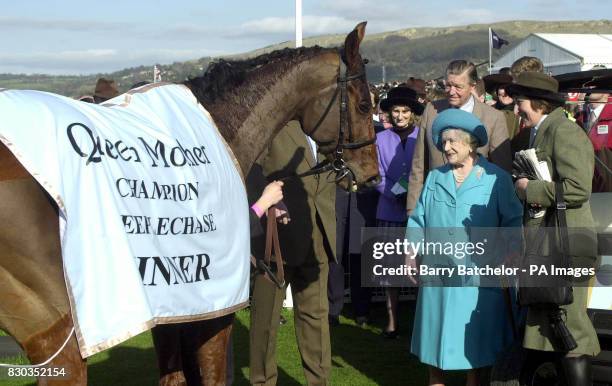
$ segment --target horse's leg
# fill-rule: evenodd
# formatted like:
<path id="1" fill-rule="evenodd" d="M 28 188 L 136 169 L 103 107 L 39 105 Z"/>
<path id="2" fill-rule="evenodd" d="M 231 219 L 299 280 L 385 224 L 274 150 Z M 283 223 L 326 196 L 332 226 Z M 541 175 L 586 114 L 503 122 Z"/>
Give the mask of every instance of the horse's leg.
<path id="1" fill-rule="evenodd" d="M 158 325 L 152 329 L 153 340 L 157 356 L 160 373 L 159 386 L 195 386 L 199 385 L 212 386 L 225 385 L 227 376 L 226 372 L 228 343 L 234 318 L 234 313 L 218 318 L 194 322 L 174 324 Z"/>
<path id="2" fill-rule="evenodd" d="M 193 325 L 197 330 L 198 344 L 197 355 L 201 376 L 201 381 L 203 386 L 225 386 L 227 377 L 226 371 L 227 367 L 227 350 L 235 314 L 230 314 L 225 316 L 213 319 L 201 321 Z"/>
<path id="3" fill-rule="evenodd" d="M 42 310 L 49 310 L 49 304 L 45 304 L 38 296 L 7 272 L 4 268 L 0 267 L 1 294 L 0 299 L 0 322 L 3 328 L 17 340 L 24 350 L 31 363 L 36 364 L 44 362 L 57 352 L 68 337 L 73 325 L 70 314 L 66 314 L 58 319 L 54 313 L 43 315 Z M 52 386 L 83 385 L 87 384 L 86 362 L 81 358 L 76 338 L 73 334 L 66 346 L 46 367 L 55 368 L 66 374 L 60 378 L 40 378 L 38 384 Z"/>
<path id="4" fill-rule="evenodd" d="M 57 213 L 54 207 L 39 185 L 21 167 L 3 145 L 0 145 L 0 195 L 0 327 L 12 335 L 23 348 L 32 363 L 39 363 L 45 361 L 58 350 L 67 337 L 72 325 L 62 266 Z M 68 379 L 40 379 L 38 384 L 49 385 L 79 385 L 86 384 L 86 366 L 80 355 L 77 347 L 76 338 L 72 337 L 68 345 L 48 366 L 64 368 Z M 10 169 L 9 175 L 3 172 Z"/>
<path id="5" fill-rule="evenodd" d="M 66 386 L 87 385 L 87 371 L 86 362 L 81 358 L 77 342 L 76 336 L 73 334 L 65 348 L 53 359 L 47 367 L 54 368 L 64 372 L 65 376 L 61 378 L 39 378 L 38 383 L 39 386 Z M 73 326 L 71 315 L 66 315 L 47 330 L 33 336 L 22 344 L 29 358 L 32 363 L 40 363 L 46 360 L 58 350 L 65 341 Z"/>
<path id="6" fill-rule="evenodd" d="M 155 326 L 152 330 L 152 334 L 160 375 L 159 386 L 184 386 L 188 384 L 183 373 L 183 364 L 181 348 L 181 330 L 184 324 L 167 324 Z"/>

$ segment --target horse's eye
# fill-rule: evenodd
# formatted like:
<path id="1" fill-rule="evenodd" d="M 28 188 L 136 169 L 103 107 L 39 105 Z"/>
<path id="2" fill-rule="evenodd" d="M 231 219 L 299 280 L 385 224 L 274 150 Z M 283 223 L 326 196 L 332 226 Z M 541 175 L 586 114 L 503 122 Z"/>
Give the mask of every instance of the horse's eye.
<path id="1" fill-rule="evenodd" d="M 370 102 L 366 101 L 361 101 L 358 106 L 358 109 L 363 113 L 367 113 L 371 107 Z"/>

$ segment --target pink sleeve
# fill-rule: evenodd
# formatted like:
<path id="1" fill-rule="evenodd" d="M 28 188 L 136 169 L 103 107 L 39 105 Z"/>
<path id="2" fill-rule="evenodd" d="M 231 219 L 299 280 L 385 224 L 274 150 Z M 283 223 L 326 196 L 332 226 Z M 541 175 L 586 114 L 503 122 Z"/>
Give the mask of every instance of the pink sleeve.
<path id="1" fill-rule="evenodd" d="M 258 203 L 256 203 L 252 205 L 251 208 L 260 219 L 263 216 L 264 212 L 257 204 Z"/>

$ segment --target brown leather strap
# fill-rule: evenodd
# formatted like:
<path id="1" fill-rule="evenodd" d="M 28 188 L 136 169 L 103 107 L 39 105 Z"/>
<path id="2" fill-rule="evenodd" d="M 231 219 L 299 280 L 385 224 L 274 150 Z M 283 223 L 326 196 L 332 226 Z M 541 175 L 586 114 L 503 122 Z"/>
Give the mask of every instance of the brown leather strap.
<path id="1" fill-rule="evenodd" d="M 251 255 L 250 258 L 252 265 L 263 274 L 265 278 L 280 288 L 283 288 L 285 283 L 284 274 L 284 268 L 279 240 L 275 214 L 275 207 L 273 206 L 268 209 L 267 216 L 266 242 L 265 249 L 265 253 L 263 261 Z M 274 253 L 277 270 L 276 274 L 271 271 L 270 264 L 271 256 Z"/>
<path id="2" fill-rule="evenodd" d="M 280 283 L 284 284 L 284 266 L 282 258 L 282 254 L 280 246 L 276 219 L 275 206 L 271 206 L 268 210 L 267 215 L 267 223 L 266 242 L 264 260 L 269 266 L 272 254 L 274 254 L 277 270 L 276 277 Z"/>

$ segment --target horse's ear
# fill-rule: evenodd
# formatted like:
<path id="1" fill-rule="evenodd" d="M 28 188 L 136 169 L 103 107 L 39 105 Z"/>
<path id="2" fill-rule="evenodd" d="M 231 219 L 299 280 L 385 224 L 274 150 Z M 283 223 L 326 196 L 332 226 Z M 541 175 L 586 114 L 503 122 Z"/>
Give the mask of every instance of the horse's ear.
<path id="1" fill-rule="evenodd" d="M 345 40 L 343 53 L 344 57 L 346 63 L 349 68 L 356 66 L 361 66 L 361 61 L 359 51 L 360 44 L 363 39 L 365 35 L 365 29 L 367 22 L 361 22 L 348 34 Z"/>

